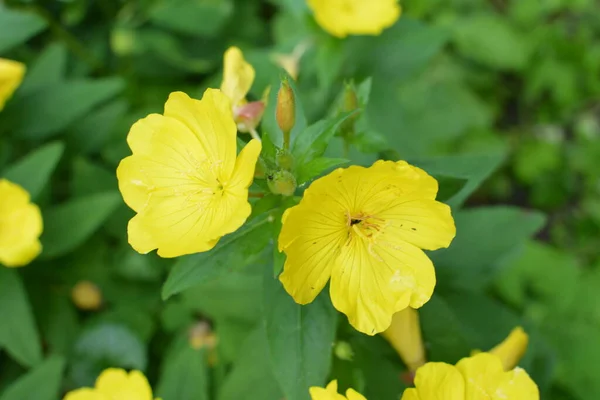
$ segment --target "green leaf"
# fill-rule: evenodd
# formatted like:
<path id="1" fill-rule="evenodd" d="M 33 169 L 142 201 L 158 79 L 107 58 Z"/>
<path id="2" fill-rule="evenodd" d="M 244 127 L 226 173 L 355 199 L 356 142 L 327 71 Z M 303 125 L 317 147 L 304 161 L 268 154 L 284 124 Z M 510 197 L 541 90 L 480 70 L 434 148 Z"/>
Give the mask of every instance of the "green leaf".
<path id="1" fill-rule="evenodd" d="M 128 329 L 120 325 L 109 323 L 103 323 L 90 328 L 81 335 L 75 344 L 73 354 L 71 358 L 69 374 L 71 379 L 76 387 L 93 386 L 96 378 L 104 369 L 112 367 L 117 368 L 145 370 L 147 363 L 146 350 L 141 340 Z"/>
<path id="2" fill-rule="evenodd" d="M 110 170 L 100 165 L 94 163 L 83 157 L 78 157 L 73 161 L 72 174 L 72 193 L 74 197 L 78 197 L 88 195 L 105 192 L 117 189 L 117 179 L 114 170 Z"/>
<path id="3" fill-rule="evenodd" d="M 24 366 L 33 366 L 40 362 L 42 358 L 42 352 L 38 333 L 29 301 L 20 278 L 16 271 L 4 267 L 0 269 L 0 313 L 2 320 L 0 324 L 0 346 L 4 348 L 14 359 Z"/>
<path id="4" fill-rule="evenodd" d="M 67 202 L 51 208 L 43 212 L 45 228 L 41 238 L 43 246 L 42 258 L 54 258 L 65 254 L 75 249 L 93 234 L 111 214 L 121 202 L 120 194 L 112 192 L 106 192 L 73 199 Z"/>
<path id="5" fill-rule="evenodd" d="M 159 381 L 156 392 L 158 396 L 164 399 L 193 400 L 208 400 L 208 381 L 205 349 L 198 350 L 186 346 L 178 350 L 174 356 L 166 362 Z"/>
<path id="6" fill-rule="evenodd" d="M 473 289 L 476 284 L 478 289 L 483 289 L 490 278 L 516 251 L 520 250 L 528 239 L 541 229 L 545 222 L 545 216 L 538 212 L 522 210 L 514 207 L 482 207 L 454 212 L 457 235 L 448 249 L 438 250 L 430 255 L 435 265 L 440 286 L 447 286 Z"/>
<path id="7" fill-rule="evenodd" d="M 21 377 L 9 386 L 0 397 L 0 400 L 54 400 L 59 398 L 63 371 L 65 366 L 65 360 L 59 356 L 51 356 L 37 367 Z"/>
<path id="8" fill-rule="evenodd" d="M 233 5 L 231 0 L 169 0 L 170 1 L 157 1 L 150 14 L 150 20 L 159 26 L 170 29 L 179 33 L 196 36 L 213 36 L 217 35 L 233 12 Z"/>
<path id="9" fill-rule="evenodd" d="M 46 22 L 39 16 L 29 13 L 9 9 L 0 3 L 0 53 L 3 53 L 24 42 L 41 31 L 46 28 Z"/>
<path id="10" fill-rule="evenodd" d="M 270 228 L 271 221 L 268 214 L 263 214 L 250 221 L 237 231 L 224 237 L 214 249 L 208 252 L 185 256 L 178 259 L 170 273 L 162 289 L 163 301 L 184 290 L 199 284 L 204 283 L 229 273 L 233 270 L 239 270 L 255 262 L 265 254 L 270 238 Z"/>
<path id="11" fill-rule="evenodd" d="M 128 106 L 126 101 L 120 98 L 106 104 L 91 112 L 84 117 L 68 130 L 68 144 L 80 152 L 88 154 L 100 152 L 102 148 L 106 143 L 117 124 L 124 116 L 127 110 Z"/>
<path id="12" fill-rule="evenodd" d="M 19 96 L 28 95 L 47 86 L 58 83 L 63 80 L 66 74 L 67 58 L 67 49 L 62 43 L 50 43 L 43 51 L 28 70 L 24 80 L 19 89 Z"/>
<path id="13" fill-rule="evenodd" d="M 51 295 L 46 301 L 48 304 L 47 311 L 40 316 L 40 328 L 49 352 L 56 354 L 68 355 L 78 334 L 80 328 L 77 311 L 70 297 L 57 295 Z"/>
<path id="14" fill-rule="evenodd" d="M 64 145 L 60 142 L 54 142 L 45 145 L 9 166 L 4 172 L 3 176 L 7 179 L 20 185 L 29 192 L 32 199 L 36 199 L 47 184 L 63 153 L 64 149 Z"/>
<path id="15" fill-rule="evenodd" d="M 497 152 L 486 154 L 468 154 L 436 157 L 432 158 L 425 158 L 410 160 L 409 162 L 423 169 L 428 173 L 432 175 L 442 175 L 449 178 L 455 178 L 462 179 L 467 181 L 461 189 L 445 202 L 453 208 L 458 207 L 463 204 L 468 197 L 499 167 L 505 158 L 505 152 Z"/>
<path id="16" fill-rule="evenodd" d="M 299 164 L 296 170 L 296 177 L 298 185 L 302 185 L 311 179 L 318 176 L 325 171 L 342 166 L 350 162 L 351 161 L 343 158 L 334 158 L 318 157 L 306 163 Z"/>
<path id="17" fill-rule="evenodd" d="M 334 136 L 341 125 L 345 120 L 356 113 L 356 111 L 342 114 L 339 116 L 326 120 L 322 120 L 308 127 L 297 136 L 292 146 L 292 154 L 294 155 L 296 164 L 301 165 L 321 156 L 326 150 L 329 142 Z"/>
<path id="18" fill-rule="evenodd" d="M 247 398 L 249 393 L 251 393 L 252 398 L 264 400 L 281 400 L 283 395 L 271 370 L 269 363 L 267 343 L 265 332 L 262 325 L 250 333 L 244 342 L 236 360 L 233 369 L 227 376 L 221 388 L 217 397 L 218 400 L 237 400 Z"/>
<path id="19" fill-rule="evenodd" d="M 267 269 L 264 284 L 264 317 L 272 370 L 288 400 L 309 400 L 309 394 L 307 388 L 314 386 L 324 386 L 331 364 L 331 354 L 336 331 L 336 313 L 330 302 L 328 293 L 323 293 L 310 304 L 303 306 L 297 304 L 285 290 L 279 280 L 273 278 L 271 271 Z"/>
<path id="20" fill-rule="evenodd" d="M 48 86 L 28 96 L 23 96 L 10 103 L 6 110 L 7 115 L 2 127 L 16 136 L 29 139 L 43 139 L 58 134 L 70 125 L 76 122 L 99 105 L 113 97 L 124 89 L 124 82 L 119 78 L 105 78 L 94 80 L 82 80 L 56 83 Z"/>

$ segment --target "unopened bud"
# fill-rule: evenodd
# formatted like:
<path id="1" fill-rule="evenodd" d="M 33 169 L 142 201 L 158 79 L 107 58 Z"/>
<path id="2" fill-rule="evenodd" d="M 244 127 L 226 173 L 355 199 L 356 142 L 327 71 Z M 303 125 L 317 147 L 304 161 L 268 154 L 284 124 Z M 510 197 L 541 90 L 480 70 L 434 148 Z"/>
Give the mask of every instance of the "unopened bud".
<path id="1" fill-rule="evenodd" d="M 348 361 L 352 361 L 353 357 L 354 357 L 354 353 L 351 346 L 348 342 L 342 341 L 338 341 L 340 342 L 337 342 L 334 348 L 334 353 L 336 357 L 342 360 Z"/>
<path id="2" fill-rule="evenodd" d="M 284 170 L 288 170 L 288 171 L 292 170 L 294 159 L 292 155 L 289 151 L 290 150 L 282 149 L 277 152 L 276 159 L 278 167 Z"/>
<path id="3" fill-rule="evenodd" d="M 521 326 L 514 328 L 506 339 L 489 351 L 489 352 L 498 356 L 501 360 L 505 371 L 509 371 L 516 367 L 526 351 L 528 344 L 528 336 Z"/>
<path id="4" fill-rule="evenodd" d="M 297 186 L 296 180 L 294 176 L 291 172 L 285 170 L 281 170 L 267 176 L 267 182 L 270 189 L 272 193 L 281 195 L 286 196 L 292 196 L 294 193 Z"/>
<path id="5" fill-rule="evenodd" d="M 216 352 L 217 338 L 208 322 L 204 321 L 201 321 L 192 326 L 189 332 L 189 343 L 192 348 L 198 350 L 205 348 L 208 353 L 208 362 L 210 366 L 214 366 L 217 362 L 217 354 Z"/>
<path id="6" fill-rule="evenodd" d="M 391 344 L 410 371 L 415 371 L 426 362 L 425 353 L 421 332 L 418 312 L 409 307 L 393 315 L 390 327 L 381 335 Z"/>
<path id="7" fill-rule="evenodd" d="M 344 90 L 340 112 L 343 113 L 351 112 L 356 110 L 360 107 L 358 97 L 354 85 L 351 83 L 347 83 Z M 352 135 L 354 132 L 354 124 L 359 114 L 355 113 L 347 118 L 342 124 L 341 131 L 343 135 Z"/>
<path id="8" fill-rule="evenodd" d="M 280 88 L 277 95 L 276 115 L 276 119 L 279 127 L 283 133 L 284 137 L 284 148 L 289 149 L 290 133 L 295 123 L 295 99 L 293 90 L 286 78 L 282 80 Z"/>
<path id="9" fill-rule="evenodd" d="M 253 130 L 257 127 L 261 120 L 265 109 L 265 103 L 262 101 L 255 101 L 242 105 L 244 106 L 237 107 L 234 112 L 234 117 L 239 131 L 243 133 L 247 133 Z"/>
<path id="10" fill-rule="evenodd" d="M 100 290 L 97 285 L 89 281 L 79 281 L 73 288 L 71 293 L 73 302 L 78 308 L 82 310 L 91 311 L 99 309 L 102 304 L 102 295 Z"/>

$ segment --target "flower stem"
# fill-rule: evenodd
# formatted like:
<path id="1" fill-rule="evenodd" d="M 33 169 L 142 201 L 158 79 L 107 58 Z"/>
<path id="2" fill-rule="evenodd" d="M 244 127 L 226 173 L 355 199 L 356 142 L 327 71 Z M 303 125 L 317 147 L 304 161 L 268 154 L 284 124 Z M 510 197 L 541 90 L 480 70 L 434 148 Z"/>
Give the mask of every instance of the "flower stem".
<path id="1" fill-rule="evenodd" d="M 257 140 L 261 141 L 261 139 L 257 132 L 255 128 L 251 128 L 249 131 L 250 134 L 253 139 L 257 139 Z"/>

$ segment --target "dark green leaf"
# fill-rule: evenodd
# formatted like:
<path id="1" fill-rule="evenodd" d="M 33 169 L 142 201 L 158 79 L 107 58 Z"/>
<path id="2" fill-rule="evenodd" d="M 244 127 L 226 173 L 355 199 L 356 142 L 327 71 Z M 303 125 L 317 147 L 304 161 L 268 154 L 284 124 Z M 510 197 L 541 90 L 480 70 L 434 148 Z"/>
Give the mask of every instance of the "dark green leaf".
<path id="1" fill-rule="evenodd" d="M 61 256 L 73 250 L 93 234 L 116 208 L 121 202 L 120 194 L 112 192 L 106 192 L 73 199 L 67 202 L 51 208 L 43 212 L 45 228 L 41 239 L 43 246 L 42 258 L 50 258 Z"/>
<path id="2" fill-rule="evenodd" d="M 292 400 L 309 400 L 309 394 L 307 388 L 314 386 L 325 386 L 331 363 L 331 356 L 336 329 L 336 313 L 330 302 L 328 293 L 323 293 L 310 304 L 304 306 L 298 305 L 285 290 L 279 280 L 273 278 L 271 271 L 266 272 L 264 286 L 264 314 L 269 353 L 273 373 L 277 378 L 287 399 Z"/>
<path id="3" fill-rule="evenodd" d="M 42 53 L 38 57 L 31 67 L 29 67 L 25 78 L 19 90 L 21 96 L 30 94 L 47 86 L 58 83 L 65 78 L 67 59 L 67 49 L 63 44 L 57 43 L 52 43 L 46 47 Z"/>
<path id="4" fill-rule="evenodd" d="M 156 391 L 157 395 L 164 399 L 193 400 L 209 400 L 207 370 L 205 350 L 197 350 L 186 346 L 178 350 L 166 363 L 162 372 Z"/>
<path id="5" fill-rule="evenodd" d="M 247 223 L 237 231 L 223 238 L 216 248 L 208 252 L 181 257 L 176 263 L 170 273 L 163 287 L 162 296 L 164 300 L 184 290 L 199 284 L 207 282 L 232 271 L 241 269 L 250 264 L 255 262 L 262 257 L 270 240 L 270 228 L 271 221 L 269 215 L 264 214 Z"/>
<path id="6" fill-rule="evenodd" d="M 64 145 L 60 142 L 53 142 L 42 147 L 31 153 L 9 166 L 4 172 L 4 177 L 20 185 L 29 192 L 32 199 L 36 199 L 48 182 L 62 155 L 64 150 Z"/>
<path id="7" fill-rule="evenodd" d="M 150 19 L 157 25 L 185 34 L 197 36 L 216 36 L 233 11 L 233 5 L 231 0 L 170 0 L 157 2 L 150 14 Z"/>
<path id="8" fill-rule="evenodd" d="M 21 11 L 11 10 L 0 4 L 0 53 L 3 53 L 24 42 L 41 31 L 46 27 L 46 22 L 39 16 Z"/>
<path id="9" fill-rule="evenodd" d="M 0 397 L 0 400 L 55 400 L 59 398 L 63 371 L 65 366 L 65 360 L 59 356 L 52 356 L 9 386 Z"/>
<path id="10" fill-rule="evenodd" d="M 0 346 L 4 348 L 16 361 L 25 366 L 33 366 L 40 362 L 42 358 L 40 340 L 28 298 L 20 278 L 16 271 L 3 267 L 0 270 L 0 313 L 2 321 L 0 324 Z"/>
<path id="11" fill-rule="evenodd" d="M 343 158 L 332 158 L 318 157 L 306 163 L 301 163 L 296 170 L 296 177 L 298 185 L 302 185 L 311 179 L 317 177 L 322 173 L 331 169 L 342 166 L 350 162 L 351 161 Z"/>

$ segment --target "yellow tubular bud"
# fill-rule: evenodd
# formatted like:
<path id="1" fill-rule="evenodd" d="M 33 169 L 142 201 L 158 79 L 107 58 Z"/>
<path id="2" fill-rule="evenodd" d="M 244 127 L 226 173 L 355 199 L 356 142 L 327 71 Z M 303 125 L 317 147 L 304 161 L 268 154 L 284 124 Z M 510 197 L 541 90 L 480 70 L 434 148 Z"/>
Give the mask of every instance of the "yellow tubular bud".
<path id="1" fill-rule="evenodd" d="M 519 362 L 525 353 L 528 345 L 528 334 L 519 326 L 512 330 L 507 338 L 488 352 L 499 357 L 501 360 L 505 371 L 512 370 Z"/>
<path id="2" fill-rule="evenodd" d="M 284 136 L 283 145 L 284 149 L 289 149 L 290 133 L 295 123 L 295 102 L 294 93 L 286 77 L 282 80 L 280 88 L 277 95 L 276 116 L 276 120 Z"/>
<path id="3" fill-rule="evenodd" d="M 411 371 L 415 371 L 426 362 L 425 355 L 425 351 L 422 338 L 418 313 L 415 309 L 409 307 L 393 315 L 390 327 L 381 335 L 391 344 L 405 364 Z"/>
<path id="4" fill-rule="evenodd" d="M 79 309 L 89 311 L 98 310 L 102 304 L 102 294 L 97 285 L 89 281 L 79 281 L 73 288 L 71 293 L 73 302 Z"/>

